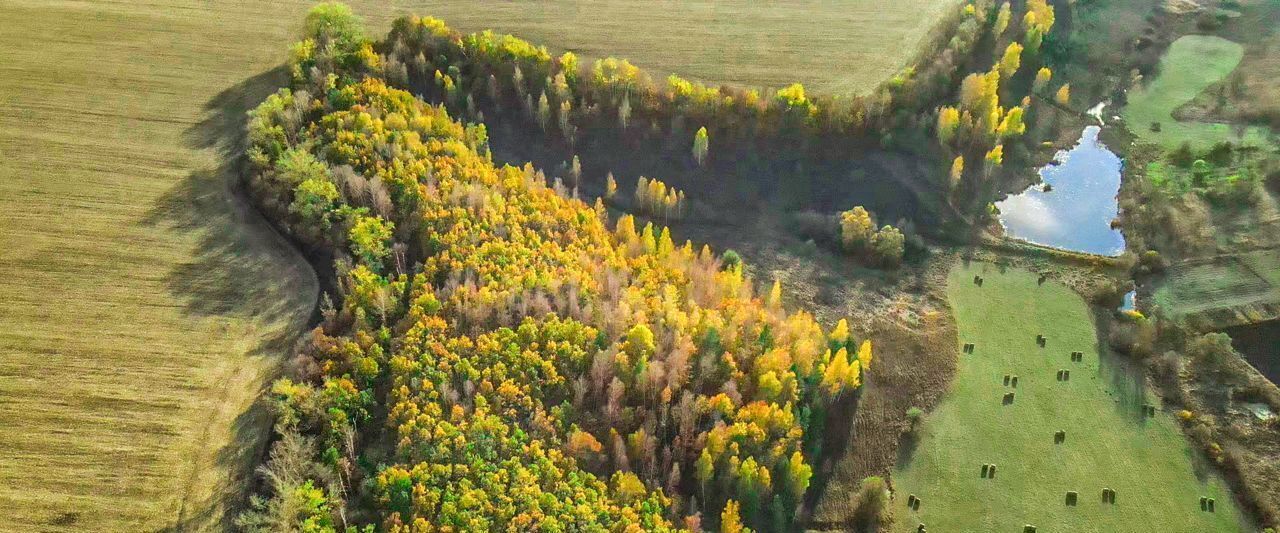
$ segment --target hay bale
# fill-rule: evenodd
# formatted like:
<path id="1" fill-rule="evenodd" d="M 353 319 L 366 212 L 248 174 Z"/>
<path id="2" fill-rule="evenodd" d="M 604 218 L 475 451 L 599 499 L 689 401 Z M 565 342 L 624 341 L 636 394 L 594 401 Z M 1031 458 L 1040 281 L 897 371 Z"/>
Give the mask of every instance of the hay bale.
<path id="1" fill-rule="evenodd" d="M 1063 372 L 1063 380 L 1065 381 L 1069 381 L 1070 379 L 1070 370 L 1064 369 Z"/>
<path id="2" fill-rule="evenodd" d="M 1055 433 L 1054 440 L 1055 444 L 1061 444 L 1065 442 L 1065 438 L 1066 434 L 1064 430 L 1060 430 Z"/>
<path id="3" fill-rule="evenodd" d="M 1004 375 L 1003 379 L 1003 383 L 1005 387 L 1010 385 L 1011 377 L 1010 375 Z"/>
<path id="4" fill-rule="evenodd" d="M 1057 381 L 1063 381 L 1063 370 L 1059 369 L 1056 373 L 1056 377 L 1055 375 Z"/>
<path id="5" fill-rule="evenodd" d="M 917 529 L 917 533 L 926 533 L 926 529 L 925 524 L 921 523 L 918 527 Z"/>
<path id="6" fill-rule="evenodd" d="M 1014 375 L 1016 376 L 1012 376 L 1011 385 L 1013 388 L 1017 388 L 1018 384 L 1018 376 Z"/>
<path id="7" fill-rule="evenodd" d="M 981 468 L 981 472 L 980 477 L 985 479 L 987 477 L 989 469 L 989 464 L 983 464 Z"/>
<path id="8" fill-rule="evenodd" d="M 1002 401 L 1002 405 L 1011 405 L 1014 401 L 1014 393 L 1010 392 L 1005 394 Z"/>
<path id="9" fill-rule="evenodd" d="M 1211 498 L 1209 498 L 1207 504 L 1208 502 L 1208 512 L 1213 513 L 1215 512 L 1215 499 Z"/>
<path id="10" fill-rule="evenodd" d="M 1202 496 L 1199 500 L 1200 506 L 1201 511 L 1207 511 L 1208 507 L 1207 505 L 1208 500 L 1207 498 Z"/>
<path id="11" fill-rule="evenodd" d="M 1031 525 L 1027 524 L 1029 525 L 1024 525 L 1024 529 L 1023 533 L 1036 533 L 1036 526 Z"/>
<path id="12" fill-rule="evenodd" d="M 912 506 L 912 510 L 918 511 L 920 507 L 921 503 L 921 499 L 917 497 L 914 502 Z"/>
<path id="13" fill-rule="evenodd" d="M 1066 493 L 1065 504 L 1068 506 L 1076 506 L 1078 501 L 1078 493 L 1075 491 L 1069 491 Z"/>
<path id="14" fill-rule="evenodd" d="M 996 464 L 991 464 L 990 467 L 988 474 L 988 479 L 994 479 L 996 474 Z"/>
<path id="15" fill-rule="evenodd" d="M 908 498 L 907 503 L 908 507 L 913 507 L 914 503 L 917 498 L 914 494 L 910 494 Z"/>

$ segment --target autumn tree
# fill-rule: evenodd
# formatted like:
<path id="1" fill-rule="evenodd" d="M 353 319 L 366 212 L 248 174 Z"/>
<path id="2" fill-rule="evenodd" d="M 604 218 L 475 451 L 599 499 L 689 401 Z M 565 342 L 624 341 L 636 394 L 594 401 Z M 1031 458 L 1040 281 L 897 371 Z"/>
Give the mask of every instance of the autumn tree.
<path id="1" fill-rule="evenodd" d="M 1056 103 L 1064 107 L 1069 105 L 1070 101 L 1070 84 L 1063 84 L 1057 91 L 1054 98 Z"/>
<path id="2" fill-rule="evenodd" d="M 1000 7 L 992 30 L 994 35 L 999 36 L 1003 35 L 1008 28 L 1012 17 L 1012 12 L 1010 3 L 1006 0 Z"/>
<path id="3" fill-rule="evenodd" d="M 961 182 L 963 175 L 965 162 L 963 156 L 956 156 L 953 160 L 950 168 L 949 177 L 949 184 L 952 190 L 955 190 Z"/>
<path id="4" fill-rule="evenodd" d="M 850 210 L 843 212 L 840 217 L 841 241 L 847 250 L 855 250 L 869 243 L 874 231 L 874 223 L 868 211 L 861 206 L 857 206 Z"/>
<path id="5" fill-rule="evenodd" d="M 616 180 L 611 172 L 609 172 L 606 177 L 606 181 L 605 198 L 612 199 L 616 196 L 618 187 Z"/>
<path id="6" fill-rule="evenodd" d="M 873 255 L 877 261 L 890 266 L 896 266 L 901 263 L 904 252 L 905 239 L 901 231 L 891 225 L 885 225 L 871 237 L 870 246 Z"/>
<path id="7" fill-rule="evenodd" d="M 705 127 L 701 127 L 696 133 L 694 138 L 692 150 L 693 156 L 699 166 L 703 166 L 708 155 L 709 145 L 708 133 Z"/>
<path id="8" fill-rule="evenodd" d="M 1023 46 L 1015 42 L 1008 45 L 999 62 L 999 71 L 1002 77 L 1006 78 L 1010 78 L 1016 73 L 1020 66 Z"/>
<path id="9" fill-rule="evenodd" d="M 1036 76 L 1033 83 L 1033 92 L 1038 93 L 1043 93 L 1047 88 L 1049 83 L 1052 79 L 1052 70 L 1048 67 L 1041 67 L 1037 72 Z"/>

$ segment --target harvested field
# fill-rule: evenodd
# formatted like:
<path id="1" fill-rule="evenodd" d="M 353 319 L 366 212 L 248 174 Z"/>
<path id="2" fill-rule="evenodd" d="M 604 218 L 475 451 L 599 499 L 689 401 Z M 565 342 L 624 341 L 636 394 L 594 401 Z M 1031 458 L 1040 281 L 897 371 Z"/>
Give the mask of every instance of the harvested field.
<path id="1" fill-rule="evenodd" d="M 846 94 L 863 94 L 894 74 L 916 53 L 918 44 L 946 8 L 958 4 L 953 0 L 910 0 L 888 3 L 878 0 L 806 0 L 776 3 L 765 3 L 742 0 L 717 1 L 703 0 L 675 2 L 641 3 L 618 0 L 575 0 L 496 2 L 442 0 L 418 13 L 444 19 L 450 26 L 465 32 L 493 29 L 560 50 L 571 50 L 590 58 L 612 56 L 627 59 L 658 77 L 673 73 L 709 83 L 778 88 L 799 81 L 812 91 Z"/>
<path id="2" fill-rule="evenodd" d="M 0 45 L 6 56 L 0 64 L 0 269 L 0 441 L 0 528 L 9 531 L 137 531 L 218 529 L 229 509 L 242 500 L 269 421 L 252 405 L 315 304 L 316 282 L 308 265 L 232 192 L 236 174 L 229 164 L 248 109 L 285 80 L 277 70 L 310 2 L 205 1 L 111 2 L 0 0 Z"/>

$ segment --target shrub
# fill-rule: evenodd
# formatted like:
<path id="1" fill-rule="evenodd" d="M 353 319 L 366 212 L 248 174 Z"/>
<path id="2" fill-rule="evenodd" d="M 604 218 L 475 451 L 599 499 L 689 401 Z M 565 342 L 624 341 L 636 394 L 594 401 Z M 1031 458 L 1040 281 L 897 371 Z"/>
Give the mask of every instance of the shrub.
<path id="1" fill-rule="evenodd" d="M 871 476 L 863 480 L 854 499 L 855 508 L 852 516 L 853 528 L 858 531 L 875 531 L 880 527 L 889 524 L 891 517 L 888 506 L 889 490 L 886 482 L 878 476 Z"/>

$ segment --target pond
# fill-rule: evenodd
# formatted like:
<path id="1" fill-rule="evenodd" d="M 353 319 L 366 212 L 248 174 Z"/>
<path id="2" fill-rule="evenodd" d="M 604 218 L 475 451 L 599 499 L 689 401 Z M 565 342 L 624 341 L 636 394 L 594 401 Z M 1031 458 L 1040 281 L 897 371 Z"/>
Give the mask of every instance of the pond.
<path id="1" fill-rule="evenodd" d="M 996 204 L 1000 212 L 1000 221 L 1008 236 L 1037 244 L 1073 251 L 1111 256 L 1119 255 L 1125 248 L 1124 236 L 1110 225 L 1118 213 L 1117 194 L 1120 187 L 1122 160 L 1099 141 L 1100 126 L 1087 126 L 1078 142 L 1072 149 L 1059 152 L 1055 161 L 1039 170 L 1044 185 L 1035 185 Z"/>

